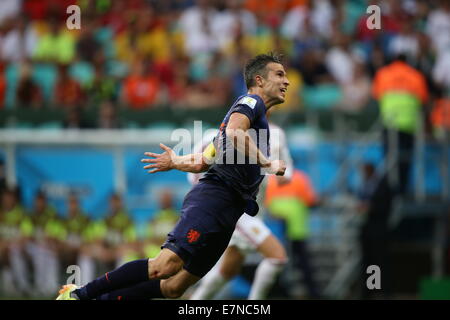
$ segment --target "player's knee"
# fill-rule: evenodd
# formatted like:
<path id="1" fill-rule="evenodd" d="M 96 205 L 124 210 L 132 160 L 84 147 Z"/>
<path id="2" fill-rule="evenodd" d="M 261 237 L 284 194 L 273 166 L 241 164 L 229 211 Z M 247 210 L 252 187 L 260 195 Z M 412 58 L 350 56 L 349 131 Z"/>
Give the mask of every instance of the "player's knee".
<path id="1" fill-rule="evenodd" d="M 221 266 L 220 271 L 220 273 L 224 279 L 229 280 L 233 278 L 240 273 L 241 265 L 239 264 L 231 264 L 229 265 L 225 265 Z"/>
<path id="2" fill-rule="evenodd" d="M 276 249 L 278 250 L 274 250 L 268 254 L 265 255 L 265 258 L 272 259 L 275 261 L 278 261 L 279 263 L 286 264 L 288 261 L 288 257 L 286 252 L 284 248 L 282 247 L 280 247 Z"/>
<path id="3" fill-rule="evenodd" d="M 169 299 L 176 299 L 181 297 L 184 293 L 186 289 L 185 286 L 179 284 L 173 283 L 167 283 L 167 282 L 162 284 L 162 292 L 165 297 Z"/>
<path id="4" fill-rule="evenodd" d="M 286 257 L 279 257 L 277 258 L 265 258 L 264 260 L 275 268 L 279 270 L 283 269 L 288 262 L 288 258 Z"/>
<path id="5" fill-rule="evenodd" d="M 166 279 L 172 276 L 180 271 L 182 266 L 182 262 L 178 261 L 177 259 L 173 259 L 163 260 L 157 258 L 155 259 L 149 259 L 149 275 L 150 279 Z"/>

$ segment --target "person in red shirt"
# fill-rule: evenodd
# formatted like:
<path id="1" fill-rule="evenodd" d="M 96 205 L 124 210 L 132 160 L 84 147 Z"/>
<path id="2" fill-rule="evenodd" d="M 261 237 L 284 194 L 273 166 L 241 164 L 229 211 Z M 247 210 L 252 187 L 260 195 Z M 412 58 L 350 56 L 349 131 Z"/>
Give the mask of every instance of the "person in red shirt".
<path id="1" fill-rule="evenodd" d="M 148 70 L 149 68 L 148 63 L 141 60 L 136 60 L 131 72 L 127 78 L 125 78 L 123 85 L 122 98 L 123 102 L 131 108 L 134 109 L 143 109 L 157 104 L 160 84 L 157 77 L 153 76 Z"/>
<path id="2" fill-rule="evenodd" d="M 81 86 L 78 82 L 69 76 L 68 69 L 68 65 L 63 65 L 59 66 L 58 82 L 57 82 L 54 94 L 54 104 L 58 107 L 65 107 L 63 108 L 71 107 L 75 107 L 80 106 L 84 98 Z"/>

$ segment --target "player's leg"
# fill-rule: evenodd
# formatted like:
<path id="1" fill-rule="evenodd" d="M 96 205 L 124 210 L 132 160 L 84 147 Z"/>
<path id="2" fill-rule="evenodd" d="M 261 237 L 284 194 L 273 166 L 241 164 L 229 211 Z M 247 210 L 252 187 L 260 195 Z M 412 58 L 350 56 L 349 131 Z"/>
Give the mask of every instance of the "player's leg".
<path id="1" fill-rule="evenodd" d="M 165 279 L 179 272 L 183 265 L 183 260 L 172 251 L 164 248 L 155 259 L 144 259 L 132 261 L 125 264 L 111 272 L 107 272 L 104 276 L 97 278 L 81 288 L 74 290 L 75 295 L 82 300 L 95 299 L 104 294 L 120 289 L 134 286 L 139 283 L 151 280 L 155 281 L 154 287 L 157 295 L 159 287 L 159 279 Z"/>
<path id="2" fill-rule="evenodd" d="M 232 245 L 233 246 L 228 246 L 219 262 L 202 280 L 199 286 L 190 298 L 193 300 L 202 300 L 211 299 L 222 289 L 225 284 L 240 272 L 245 257 L 236 246 Z"/>
<path id="3" fill-rule="evenodd" d="M 181 297 L 186 290 L 200 279 L 200 277 L 194 275 L 183 269 L 178 272 L 178 273 L 167 279 L 161 280 L 151 280 L 143 282 L 131 287 L 120 289 L 104 294 L 97 299 L 99 300 L 145 300 L 155 298 L 164 298 L 175 299 Z"/>
<path id="4" fill-rule="evenodd" d="M 201 278 L 198 276 L 192 274 L 183 268 L 182 270 L 172 277 L 161 281 L 161 291 L 164 297 L 174 299 L 181 297 L 186 290 L 191 286 L 198 282 Z"/>
<path id="5" fill-rule="evenodd" d="M 269 234 L 257 248 L 258 252 L 262 254 L 264 258 L 262 262 L 257 267 L 249 296 L 249 300 L 254 300 L 265 299 L 269 291 L 272 287 L 277 277 L 287 262 L 287 257 L 286 252 L 283 246 L 277 238 L 273 234 Z"/>

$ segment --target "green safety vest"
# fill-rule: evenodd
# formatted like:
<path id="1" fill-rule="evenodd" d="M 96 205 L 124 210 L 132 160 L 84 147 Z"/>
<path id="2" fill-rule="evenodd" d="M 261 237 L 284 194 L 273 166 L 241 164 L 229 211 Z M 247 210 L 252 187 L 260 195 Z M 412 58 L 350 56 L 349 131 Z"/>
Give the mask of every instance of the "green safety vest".
<path id="1" fill-rule="evenodd" d="M 73 234 L 81 236 L 84 230 L 87 226 L 89 223 L 89 218 L 84 215 L 84 214 L 80 213 L 75 216 L 75 218 L 68 218 L 65 222 L 68 234 Z"/>
<path id="2" fill-rule="evenodd" d="M 48 237 L 56 239 L 62 241 L 66 239 L 67 235 L 67 231 L 65 227 L 63 222 L 59 219 L 49 219 L 44 226 L 44 234 Z"/>
<path id="3" fill-rule="evenodd" d="M 309 209 L 302 201 L 297 198 L 291 197 L 273 199 L 267 209 L 269 210 L 272 216 L 285 220 L 287 229 L 287 237 L 291 240 L 302 240 L 308 237 L 309 233 Z"/>
<path id="4" fill-rule="evenodd" d="M 11 239 L 16 237 L 23 236 L 28 237 L 32 235 L 33 231 L 33 226 L 32 219 L 26 214 L 24 210 L 20 205 L 16 205 L 13 209 L 3 214 L 4 216 L 2 223 L 2 237 Z"/>
<path id="5" fill-rule="evenodd" d="M 107 228 L 106 223 L 102 220 L 96 220 L 98 221 L 94 221 L 90 222 L 82 233 L 82 237 L 84 241 L 89 242 L 91 242 L 104 239 L 107 232 Z"/>
<path id="6" fill-rule="evenodd" d="M 129 243 L 136 241 L 137 237 L 135 227 L 132 221 L 129 216 L 126 212 L 122 210 L 118 213 L 106 219 L 107 232 L 106 237 L 109 242 L 117 244 L 123 242 Z"/>
<path id="7" fill-rule="evenodd" d="M 383 95 L 380 100 L 380 108 L 383 124 L 388 128 L 412 134 L 416 131 L 417 125 L 421 115 L 420 110 L 421 104 L 418 98 L 411 94 L 400 92 L 391 92 Z"/>

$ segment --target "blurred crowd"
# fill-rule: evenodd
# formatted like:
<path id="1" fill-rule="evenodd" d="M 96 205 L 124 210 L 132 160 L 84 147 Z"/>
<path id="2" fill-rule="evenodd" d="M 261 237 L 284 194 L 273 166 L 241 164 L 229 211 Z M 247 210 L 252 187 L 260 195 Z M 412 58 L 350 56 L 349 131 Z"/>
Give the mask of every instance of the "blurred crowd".
<path id="1" fill-rule="evenodd" d="M 271 51 L 284 52 L 290 81 L 287 100 L 279 109 L 301 111 L 304 107 L 332 108 L 350 113 L 358 112 L 364 109 L 371 97 L 371 84 L 376 71 L 400 54 L 406 55 L 408 63 L 424 75 L 431 90 L 429 119 L 434 123 L 443 123 L 441 112 L 431 116 L 432 109 L 449 108 L 448 95 L 450 84 L 450 4 L 447 0 L 274 0 L 267 1 L 241 0 L 4 0 L 0 4 L 0 106 L 4 108 L 38 108 L 49 107 L 67 110 L 66 127 L 84 127 L 78 113 L 85 108 L 99 108 L 98 127 L 113 128 L 122 126 L 116 115 L 117 106 L 129 109 L 146 109 L 158 106 L 169 108 L 211 108 L 224 106 L 246 90 L 241 71 L 245 61 L 256 54 Z M 74 3 L 81 8 L 81 29 L 69 30 L 66 23 L 70 16 L 65 9 Z M 367 19 L 375 19 L 365 11 L 369 5 L 378 5 L 381 9 L 380 29 L 368 29 Z M 446 98 L 444 104 L 437 101 Z"/>
<path id="2" fill-rule="evenodd" d="M 28 210 L 22 205 L 19 189 L 4 188 L 1 192 L 0 215 L 0 297 L 53 297 L 62 283 L 68 281 L 70 276 L 77 283 L 87 283 L 103 272 L 113 269 L 127 261 L 156 256 L 167 234 L 178 219 L 178 212 L 174 209 L 172 193 L 168 190 L 161 190 L 159 202 L 159 210 L 145 223 L 138 226 L 133 220 L 119 194 L 111 194 L 108 211 L 94 218 L 95 214 L 85 212 L 80 204 L 80 197 L 75 192 L 68 195 L 66 203 L 66 212 L 58 212 L 49 202 L 45 193 L 38 190 L 35 196 L 33 206 Z"/>

